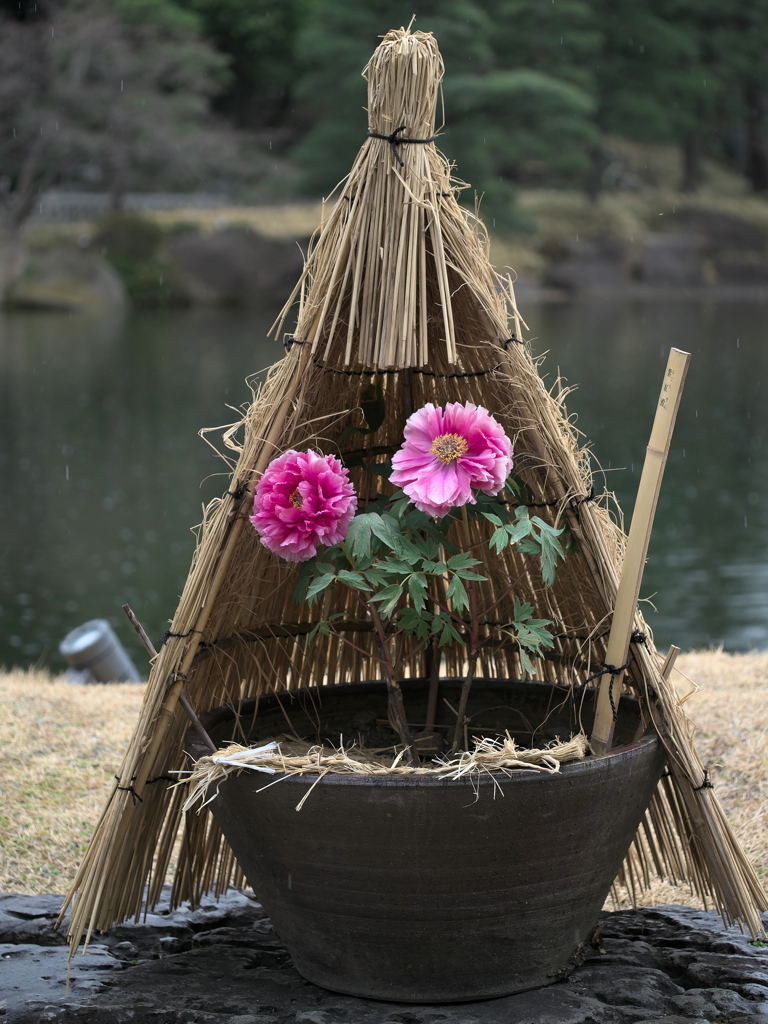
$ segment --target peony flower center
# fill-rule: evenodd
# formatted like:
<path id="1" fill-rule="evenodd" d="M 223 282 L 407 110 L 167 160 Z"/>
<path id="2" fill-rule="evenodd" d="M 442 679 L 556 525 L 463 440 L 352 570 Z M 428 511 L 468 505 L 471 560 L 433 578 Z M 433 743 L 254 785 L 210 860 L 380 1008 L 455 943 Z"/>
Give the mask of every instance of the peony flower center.
<path id="1" fill-rule="evenodd" d="M 296 508 L 301 508 L 303 504 L 303 499 L 297 487 L 289 496 L 289 500 L 292 506 Z"/>
<path id="2" fill-rule="evenodd" d="M 430 449 L 431 454 L 444 464 L 447 465 L 465 455 L 468 449 L 468 441 L 463 437 L 455 433 L 446 433 L 435 438 Z"/>

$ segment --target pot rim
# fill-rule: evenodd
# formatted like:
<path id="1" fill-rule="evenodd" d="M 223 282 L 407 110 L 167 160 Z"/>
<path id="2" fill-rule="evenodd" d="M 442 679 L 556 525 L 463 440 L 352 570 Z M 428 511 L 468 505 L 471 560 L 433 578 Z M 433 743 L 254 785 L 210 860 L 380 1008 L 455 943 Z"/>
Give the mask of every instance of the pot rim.
<path id="1" fill-rule="evenodd" d="M 608 753 L 598 756 L 588 755 L 583 759 L 562 764 L 559 772 L 553 773 L 518 767 L 508 773 L 501 771 L 482 771 L 452 779 L 442 775 L 359 775 L 351 773 L 294 772 L 278 773 L 269 777 L 271 783 L 287 780 L 303 785 L 315 784 L 322 776 L 324 782 L 332 785 L 385 786 L 443 786 L 461 784 L 476 789 L 479 784 L 496 785 L 503 780 L 509 782 L 547 782 L 553 777 L 570 777 L 601 769 L 605 770 L 618 759 L 632 759 L 642 748 L 660 743 L 656 730 L 651 725 L 641 738 L 630 743 L 612 748 Z M 249 714 L 253 706 L 263 701 L 265 707 L 294 701 L 304 696 L 311 699 L 318 697 L 321 704 L 323 691 L 352 693 L 369 691 L 386 685 L 383 680 L 365 680 L 320 687 L 307 687 L 270 692 L 213 708 L 201 715 L 200 720 L 204 728 L 211 729 L 237 714 Z M 190 726 L 185 735 L 184 749 L 192 763 L 210 754 L 194 726 Z M 568 694 L 571 687 L 545 680 L 519 680 L 494 677 L 477 677 L 475 683 L 515 683 L 521 686 L 544 686 Z M 422 677 L 411 677 L 400 681 L 404 688 L 425 688 L 429 681 Z M 625 692 L 620 699 L 637 704 L 637 698 Z M 461 682 L 461 677 L 441 677 L 441 682 Z"/>

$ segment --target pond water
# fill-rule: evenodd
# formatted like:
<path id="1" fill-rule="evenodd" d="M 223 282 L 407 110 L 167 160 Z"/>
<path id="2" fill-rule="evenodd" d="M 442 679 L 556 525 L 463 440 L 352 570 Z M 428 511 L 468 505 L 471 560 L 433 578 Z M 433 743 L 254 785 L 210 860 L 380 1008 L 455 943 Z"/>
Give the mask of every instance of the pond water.
<path id="1" fill-rule="evenodd" d="M 283 354 L 279 345 L 265 337 L 277 309 L 142 312 L 101 320 L 54 314 L 0 314 L 0 469 L 0 665 L 43 663 L 59 669 L 58 642 L 68 630 L 92 617 L 108 617 L 139 664 L 146 661 L 120 609 L 129 602 L 154 639 L 166 629 L 186 576 L 203 503 L 225 489 L 224 465 L 197 433 L 201 427 L 230 423 L 251 394 L 244 379 Z M 602 301 L 522 305 L 538 353 L 549 352 L 543 369 L 552 383 L 559 371 L 576 389 L 567 402 L 605 473 L 596 477 L 596 491 L 615 490 L 629 519 L 669 346 L 690 350 L 693 355 L 662 492 L 641 596 L 654 602 L 644 606 L 660 647 L 673 643 L 686 649 L 721 643 L 728 651 L 768 647 L 768 421 L 763 382 L 768 382 L 767 304 L 685 301 Z"/>

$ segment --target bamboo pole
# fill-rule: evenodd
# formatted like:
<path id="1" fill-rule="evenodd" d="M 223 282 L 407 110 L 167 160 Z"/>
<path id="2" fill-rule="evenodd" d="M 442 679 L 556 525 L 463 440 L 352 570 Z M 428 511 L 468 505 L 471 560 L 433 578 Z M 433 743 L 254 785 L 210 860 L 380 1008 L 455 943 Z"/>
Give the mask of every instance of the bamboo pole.
<path id="1" fill-rule="evenodd" d="M 663 663 L 661 670 L 662 679 L 668 680 L 670 676 L 678 655 L 680 654 L 681 649 L 675 645 L 671 645 Z"/>
<path id="2" fill-rule="evenodd" d="M 183 690 L 179 693 L 179 702 L 193 725 L 199 733 L 208 748 L 213 754 L 217 749 L 188 700 Z M 123 610 L 142 641 L 151 660 L 157 657 L 157 652 L 141 624 L 128 604 L 123 604 Z"/>
<path id="3" fill-rule="evenodd" d="M 681 649 L 675 645 L 671 645 L 660 670 L 661 676 L 664 680 L 669 680 L 673 668 Z M 633 741 L 638 741 L 644 734 L 648 726 L 648 724 L 643 713 L 641 711 L 641 721 L 637 728 Z"/>
<path id="4" fill-rule="evenodd" d="M 619 583 L 604 665 L 607 670 L 602 674 L 592 735 L 590 742 L 593 752 L 598 756 L 609 752 L 612 743 L 617 705 L 621 691 L 621 682 L 625 670 L 636 609 L 653 521 L 682 391 L 690 359 L 690 353 L 671 348 L 640 482 Z"/>

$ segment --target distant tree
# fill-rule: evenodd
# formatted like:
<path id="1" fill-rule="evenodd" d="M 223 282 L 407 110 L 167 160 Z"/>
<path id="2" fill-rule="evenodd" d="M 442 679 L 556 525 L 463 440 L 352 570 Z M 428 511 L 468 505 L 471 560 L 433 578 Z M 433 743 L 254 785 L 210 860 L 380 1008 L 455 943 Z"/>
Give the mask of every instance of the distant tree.
<path id="1" fill-rule="evenodd" d="M 214 108 L 233 118 L 239 126 L 250 130 L 275 129 L 270 134 L 282 144 L 293 135 L 286 127 L 291 119 L 295 84 L 298 76 L 296 41 L 307 12 L 308 0 L 183 0 L 179 0 L 182 6 L 198 14 L 203 32 L 229 60 L 231 78 L 215 99 Z"/>
<path id="2" fill-rule="evenodd" d="M 708 105 L 702 105 L 699 133 L 714 135 L 723 151 L 735 160 L 756 191 L 768 192 L 768 4 L 763 0 L 731 0 L 726 4 L 705 0 L 669 0 L 674 16 L 686 24 L 698 40 L 704 74 L 708 79 Z"/>
<path id="3" fill-rule="evenodd" d="M 684 165 L 682 187 L 690 191 L 697 189 L 700 177 L 701 121 L 708 103 L 716 92 L 713 73 L 709 74 L 708 93 L 699 39 L 693 27 L 673 9 L 674 0 L 591 0 L 594 22 L 601 32 L 602 44 L 593 61 L 596 103 L 595 122 L 601 134 L 615 134 L 647 142 L 677 142 L 683 147 Z M 587 192 L 593 200 L 599 194 L 608 160 L 604 145 L 598 144 L 592 152 L 592 169 L 587 178 Z"/>
<path id="4" fill-rule="evenodd" d="M 71 180 L 84 165 L 101 178 L 118 206 L 128 187 L 190 187 L 226 173 L 248 173 L 235 134 L 217 127 L 209 116 L 209 100 L 227 79 L 226 59 L 198 37 L 196 16 L 165 0 L 71 0 L 60 7 L 49 7 L 45 19 L 4 18 L 0 24 L 0 183 L 5 226 L 14 233 L 30 213 L 41 192 L 62 180 Z"/>
<path id="5" fill-rule="evenodd" d="M 473 181 L 483 182 L 490 206 L 495 208 L 494 193 L 502 200 L 511 183 L 572 185 L 579 182 L 589 165 L 589 152 L 600 137 L 592 122 L 594 113 L 592 59 L 601 42 L 589 4 L 578 0 L 558 0 L 557 5 L 536 0 L 482 0 L 487 16 L 487 41 L 492 54 L 492 67 L 483 74 L 453 74 L 446 82 L 446 102 L 458 123 L 449 130 L 459 167 Z"/>
<path id="6" fill-rule="evenodd" d="M 758 191 L 768 190 L 768 4 L 763 0 L 636 0 L 591 0 L 597 23 L 602 27 L 603 43 L 595 68 L 597 107 L 596 121 L 600 130 L 646 141 L 678 143 L 681 147 L 683 170 L 680 185 L 683 191 L 697 192 L 702 180 L 702 158 L 708 153 L 735 161 Z M 593 192 L 599 191 L 601 153 L 597 149 L 591 184 Z"/>

